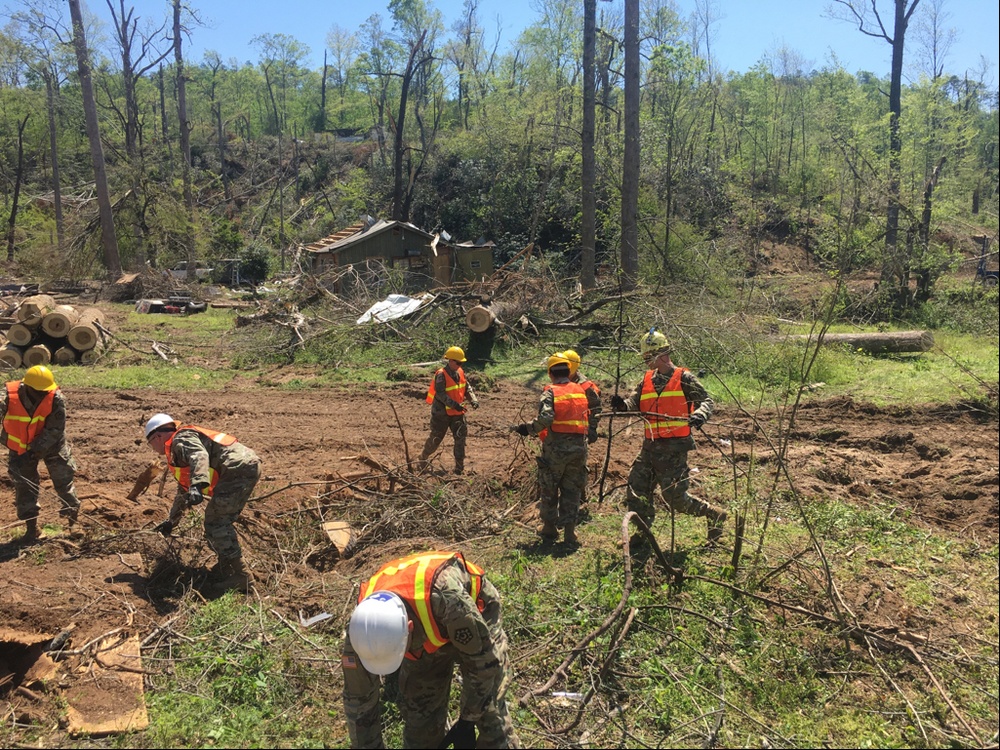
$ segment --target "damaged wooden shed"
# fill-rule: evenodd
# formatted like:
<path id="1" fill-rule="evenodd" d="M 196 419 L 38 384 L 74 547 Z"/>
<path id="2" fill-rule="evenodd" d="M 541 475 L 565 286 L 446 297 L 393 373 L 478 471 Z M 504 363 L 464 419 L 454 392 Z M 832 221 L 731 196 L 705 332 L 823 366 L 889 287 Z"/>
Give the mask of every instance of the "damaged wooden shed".
<path id="1" fill-rule="evenodd" d="M 460 281 L 477 281 L 489 277 L 493 271 L 493 243 L 481 240 L 476 243 L 454 243 L 446 232 L 430 233 L 408 222 L 369 219 L 305 246 L 305 250 L 310 254 L 313 273 L 318 273 L 352 266 L 362 275 L 377 274 L 383 269 L 402 269 L 405 286 L 411 289 L 424 289 L 450 285 Z"/>

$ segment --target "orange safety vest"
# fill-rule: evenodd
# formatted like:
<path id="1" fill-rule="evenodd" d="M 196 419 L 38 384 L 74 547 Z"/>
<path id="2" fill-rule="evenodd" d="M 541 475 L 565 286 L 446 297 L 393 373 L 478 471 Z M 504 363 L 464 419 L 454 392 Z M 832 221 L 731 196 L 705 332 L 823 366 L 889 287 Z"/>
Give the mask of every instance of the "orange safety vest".
<path id="1" fill-rule="evenodd" d="M 184 491 L 188 491 L 191 485 L 190 476 L 190 467 L 177 467 L 171 463 L 171 448 L 174 437 L 182 430 L 193 430 L 224 446 L 229 446 L 239 442 L 234 436 L 224 433 L 192 425 L 188 425 L 179 428 L 164 444 L 164 449 L 168 465 L 178 483 Z M 202 491 L 206 497 L 211 497 L 218 480 L 218 474 L 215 469 L 210 466 L 209 471 L 210 486 Z"/>
<path id="2" fill-rule="evenodd" d="M 578 383 L 569 382 L 564 384 L 553 384 L 546 386 L 544 390 L 551 390 L 553 395 L 555 418 L 550 427 L 553 432 L 577 434 L 587 434 L 589 411 L 585 386 Z"/>
<path id="3" fill-rule="evenodd" d="M 463 369 L 460 367 L 455 371 L 458 377 L 457 381 L 453 379 L 448 368 L 440 368 L 432 379 L 426 398 L 427 404 L 432 404 L 436 394 L 435 382 L 438 373 L 443 373 L 445 378 L 446 386 L 446 394 L 454 401 L 460 404 L 464 403 L 466 388 L 466 381 Z M 446 413 L 450 416 L 459 416 L 464 414 L 464 410 L 456 410 L 446 407 Z"/>
<path id="4" fill-rule="evenodd" d="M 18 391 L 21 381 L 6 382 L 7 394 L 7 409 L 3 422 L 3 428 L 7 435 L 7 447 L 20 455 L 26 453 L 28 447 L 43 429 L 47 418 L 51 413 L 55 394 L 59 389 L 49 390 L 36 408 L 34 414 L 30 416 L 19 398 Z"/>
<path id="5" fill-rule="evenodd" d="M 467 561 L 461 553 L 439 552 L 424 552 L 407 556 L 387 563 L 361 587 L 358 603 L 377 591 L 386 591 L 394 593 L 404 600 L 416 614 L 425 634 L 426 639 L 422 646 L 424 652 L 433 653 L 448 643 L 449 639 L 444 636 L 434 618 L 431 609 L 431 594 L 436 574 L 442 567 L 457 558 L 461 561 L 470 577 L 470 594 L 481 613 L 486 607 L 481 597 L 482 581 L 484 573 L 483 569 Z M 406 657 L 414 661 L 419 656 L 407 651 Z"/>
<path id="6" fill-rule="evenodd" d="M 642 414 L 645 422 L 645 439 L 681 438 L 691 436 L 688 417 L 692 411 L 692 406 L 687 400 L 682 390 L 681 381 L 685 368 L 677 367 L 674 371 L 664 390 L 658 394 L 653 384 L 653 370 L 647 371 L 643 380 L 639 410 Z"/>
<path id="7" fill-rule="evenodd" d="M 583 389 L 593 389 L 595 393 L 599 398 L 600 394 L 600 389 L 594 381 L 585 378 L 581 380 L 575 380 L 571 381 L 579 384 L 585 388 Z"/>

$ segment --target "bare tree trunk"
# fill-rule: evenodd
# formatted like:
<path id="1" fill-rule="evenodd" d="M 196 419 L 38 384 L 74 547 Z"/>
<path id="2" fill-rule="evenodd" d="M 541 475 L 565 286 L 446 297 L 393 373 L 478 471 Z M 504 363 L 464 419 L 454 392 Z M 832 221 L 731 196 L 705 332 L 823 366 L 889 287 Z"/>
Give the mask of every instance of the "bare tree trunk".
<path id="1" fill-rule="evenodd" d="M 596 172 L 594 145 L 595 138 L 596 12 L 596 0 L 585 0 L 584 5 L 583 93 L 582 132 L 582 200 L 581 243 L 582 251 L 580 283 L 584 290 L 593 289 L 596 285 L 595 267 L 596 259 L 596 198 L 595 194 Z"/>
<path id="2" fill-rule="evenodd" d="M 932 172 L 925 185 L 923 197 L 923 208 L 918 231 L 918 240 L 921 254 L 926 257 L 929 250 L 929 238 L 932 213 L 932 200 L 933 192 L 939 179 L 946 157 L 941 157 Z M 931 288 L 933 284 L 932 269 L 928 267 L 925 259 L 917 275 L 917 300 L 924 301 L 929 300 Z"/>
<path id="3" fill-rule="evenodd" d="M 639 0 L 625 0 L 624 42 L 624 61 L 625 65 L 624 84 L 625 107 L 624 128 L 624 151 L 621 196 L 621 255 L 622 285 L 625 290 L 635 289 L 638 276 L 638 228 L 637 224 L 640 147 L 639 132 L 640 61 L 639 56 Z"/>
<path id="4" fill-rule="evenodd" d="M 95 99 L 88 51 L 83 24 L 80 0 L 68 0 L 73 28 L 73 42 L 77 59 L 87 134 L 95 176 L 95 181 L 100 218 L 102 242 L 105 264 L 110 277 L 115 278 L 121 276 L 121 264 L 114 224 Z"/>
<path id="5" fill-rule="evenodd" d="M 13 262 L 14 258 L 16 217 L 19 203 L 19 197 L 23 176 L 23 136 L 25 127 L 30 115 L 26 115 L 22 121 L 17 124 L 17 160 L 10 213 L 8 221 L 7 246 L 7 262 Z"/>
<path id="6" fill-rule="evenodd" d="M 48 128 L 49 130 L 50 152 L 55 220 L 56 224 L 57 248 L 61 251 L 65 243 L 64 231 L 64 224 L 59 167 L 59 160 L 56 116 L 58 105 L 57 83 L 54 76 L 47 71 L 44 75 L 46 90 Z"/>
<path id="7" fill-rule="evenodd" d="M 186 277 L 189 282 L 196 280 L 195 246 L 194 237 L 194 205 L 191 170 L 190 125 L 187 118 L 186 99 L 186 83 L 182 51 L 182 39 L 180 18 L 181 14 L 181 0 L 173 0 L 173 44 L 175 57 L 178 112 L 183 178 L 183 192 L 187 216 L 187 225 L 185 233 L 186 256 L 187 260 Z"/>
<path id="8" fill-rule="evenodd" d="M 326 101 L 327 87 L 328 65 L 327 61 L 328 57 L 328 51 L 324 48 L 324 54 L 323 73 L 321 81 L 321 96 L 319 118 L 318 126 L 317 130 L 321 132 L 326 131 Z"/>
<path id="9" fill-rule="evenodd" d="M 410 85 L 417 67 L 423 64 L 426 60 L 417 61 L 417 55 L 421 51 L 426 33 L 426 29 L 411 48 L 406 68 L 402 77 L 398 114 L 395 124 L 395 132 L 393 156 L 394 181 L 392 211 L 392 220 L 407 221 L 409 217 L 405 215 L 403 181 L 403 164 L 405 149 L 404 129 Z"/>

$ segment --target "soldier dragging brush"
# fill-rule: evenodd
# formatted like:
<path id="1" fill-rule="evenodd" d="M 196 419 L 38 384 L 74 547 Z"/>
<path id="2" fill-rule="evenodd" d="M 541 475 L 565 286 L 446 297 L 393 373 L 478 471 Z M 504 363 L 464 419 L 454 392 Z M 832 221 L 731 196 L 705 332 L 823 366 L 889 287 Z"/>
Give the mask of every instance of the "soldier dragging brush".
<path id="1" fill-rule="evenodd" d="M 355 748 L 383 748 L 379 677 L 399 671 L 399 707 L 403 722 L 403 746 L 409 748 L 519 748 L 505 700 L 510 671 L 507 637 L 501 625 L 501 605 L 498 592 L 486 578 L 483 570 L 456 552 L 429 551 L 390 561 L 363 585 L 344 639 L 342 661 L 344 676 L 343 698 L 351 744 Z M 460 717 L 446 733 L 452 674 L 457 662 L 462 678 Z"/>
<path id="2" fill-rule="evenodd" d="M 50 369 L 42 364 L 29 368 L 21 381 L 8 381 L 0 410 L 2 421 L 2 439 L 9 449 L 8 469 L 15 488 L 15 501 L 18 519 L 25 521 L 25 532 L 20 541 L 27 544 L 38 539 L 39 489 L 38 462 L 43 460 L 62 505 L 59 512 L 72 530 L 76 523 L 80 505 L 74 486 L 76 464 L 65 436 L 66 416 L 65 401 Z"/>
<path id="3" fill-rule="evenodd" d="M 708 540 L 715 543 L 721 536 L 722 526 L 727 517 L 727 512 L 688 494 L 689 479 L 687 452 L 695 448 L 691 429 L 701 427 L 712 415 L 714 403 L 696 376 L 685 368 L 675 366 L 671 361 L 669 341 L 664 334 L 653 328 L 640 339 L 640 351 L 649 369 L 628 399 L 612 396 L 612 408 L 616 411 L 639 411 L 645 424 L 645 438 L 639 454 L 634 461 L 629 474 L 626 494 L 627 508 L 637 513 L 651 530 L 655 518 L 654 489 L 658 483 L 666 503 L 675 511 L 708 518 Z"/>
<path id="4" fill-rule="evenodd" d="M 467 360 L 461 347 L 453 346 L 448 348 L 443 357 L 446 363 L 445 367 L 438 369 L 430 385 L 425 401 L 431 405 L 430 432 L 418 461 L 423 465 L 438 448 L 446 433 L 450 430 L 453 434 L 455 467 L 454 473 L 459 475 L 464 472 L 465 451 L 468 428 L 465 417 L 467 403 L 475 410 L 479 405 L 478 399 L 467 381 L 461 364 Z"/>
<path id="5" fill-rule="evenodd" d="M 162 535 L 169 536 L 185 510 L 207 500 L 204 513 L 204 529 L 206 541 L 219 558 L 209 573 L 210 577 L 219 588 L 237 588 L 245 591 L 250 586 L 250 577 L 244 566 L 241 549 L 233 523 L 243 510 L 259 479 L 260 461 L 255 453 L 228 434 L 192 425 L 180 426 L 170 415 L 159 413 L 150 418 L 145 427 L 146 442 L 154 452 L 165 456 L 170 470 L 178 482 L 178 490 L 167 520 L 155 527 Z"/>

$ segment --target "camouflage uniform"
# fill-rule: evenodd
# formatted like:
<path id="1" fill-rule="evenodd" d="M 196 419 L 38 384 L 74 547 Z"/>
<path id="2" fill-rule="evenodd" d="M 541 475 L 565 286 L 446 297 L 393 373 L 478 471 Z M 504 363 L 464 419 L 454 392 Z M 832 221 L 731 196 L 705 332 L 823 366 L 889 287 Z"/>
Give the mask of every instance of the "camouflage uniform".
<path id="1" fill-rule="evenodd" d="M 540 517 L 543 523 L 554 523 L 557 527 L 577 525 L 580 505 L 586 493 L 588 481 L 588 440 L 596 439 L 597 422 L 600 411 L 600 400 L 594 388 L 585 388 L 589 412 L 588 423 L 588 435 L 552 431 L 550 427 L 555 419 L 554 396 L 552 389 L 545 389 L 540 397 L 538 417 L 530 424 L 534 435 L 548 429 L 542 444 L 542 451 L 537 460 L 540 501 Z M 569 378 L 556 378 L 553 382 L 558 385 L 570 382 Z"/>
<path id="2" fill-rule="evenodd" d="M 465 404 L 456 402 L 447 395 L 445 376 L 442 368 L 436 373 L 434 384 L 435 395 L 431 405 L 430 434 L 425 443 L 419 460 L 426 461 L 437 450 L 445 435 L 450 429 L 454 440 L 453 452 L 457 471 L 461 473 L 464 469 L 465 452 L 468 429 L 464 414 Z M 465 400 L 478 408 L 478 400 L 470 384 L 466 381 Z M 447 409 L 462 410 L 463 414 L 454 416 L 447 414 Z"/>
<path id="3" fill-rule="evenodd" d="M 693 436 L 679 438 L 645 439 L 639 454 L 634 461 L 629 474 L 626 493 L 627 509 L 636 512 L 650 528 L 655 519 L 654 488 L 658 483 L 665 501 L 674 511 L 697 516 L 706 516 L 713 507 L 688 493 L 689 479 L 687 452 L 696 448 Z M 693 373 L 685 370 L 681 379 L 681 387 L 687 401 L 696 408 L 691 415 L 698 414 L 707 421 L 713 413 L 714 402 Z M 638 411 L 642 389 L 642 380 L 625 402 L 628 411 Z M 653 375 L 653 384 L 659 393 L 666 387 L 674 370 L 664 374 L 656 370 Z"/>
<path id="4" fill-rule="evenodd" d="M 241 559 L 242 553 L 233 523 L 243 510 L 255 487 L 260 475 L 260 460 L 254 452 L 239 442 L 225 447 L 194 430 L 182 429 L 175 434 L 171 446 L 170 464 L 177 467 L 189 467 L 191 485 L 210 485 L 209 472 L 210 467 L 218 473 L 218 481 L 207 501 L 204 513 L 204 528 L 206 541 L 221 561 Z M 188 505 L 188 493 L 179 487 L 170 511 L 169 520 L 177 522 Z"/>
<path id="5" fill-rule="evenodd" d="M 57 390 L 53 399 L 51 412 L 46 419 L 44 427 L 30 444 L 30 450 L 20 455 L 11 449 L 9 454 L 8 471 L 14 485 L 17 516 L 19 520 L 37 518 L 40 508 L 38 503 L 40 479 L 38 468 L 39 459 L 44 461 L 56 492 L 62 502 L 61 515 L 75 519 L 80 505 L 74 486 L 75 473 L 77 466 L 65 437 L 66 415 L 66 405 L 62 392 Z M 27 388 L 22 384 L 17 393 L 21 403 L 29 413 L 33 413 L 46 393 Z M 3 390 L 0 406 L 0 422 L 7 415 L 7 390 Z M 0 430 L 0 443 L 7 445 L 7 436 L 5 431 Z"/>
<path id="6" fill-rule="evenodd" d="M 470 578 L 462 562 L 457 558 L 440 569 L 432 584 L 431 613 L 440 631 L 449 642 L 433 653 L 421 652 L 416 660 L 404 658 L 399 671 L 399 709 L 404 722 L 403 746 L 407 748 L 439 748 L 446 732 L 449 699 L 454 665 L 458 664 L 462 679 L 460 718 L 475 723 L 478 731 L 477 748 L 519 748 L 520 744 L 512 725 L 505 698 L 510 679 L 507 637 L 501 625 L 501 602 L 496 588 L 483 576 L 480 596 L 486 606 L 481 613 L 470 595 Z M 384 748 L 381 725 L 380 678 L 366 671 L 345 633 L 342 659 L 344 675 L 344 706 L 352 748 Z M 413 615 L 413 602 L 407 601 L 413 627 L 410 644 L 424 644 L 425 634 L 419 619 Z"/>

